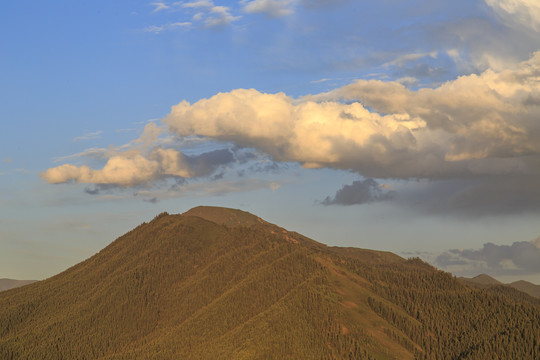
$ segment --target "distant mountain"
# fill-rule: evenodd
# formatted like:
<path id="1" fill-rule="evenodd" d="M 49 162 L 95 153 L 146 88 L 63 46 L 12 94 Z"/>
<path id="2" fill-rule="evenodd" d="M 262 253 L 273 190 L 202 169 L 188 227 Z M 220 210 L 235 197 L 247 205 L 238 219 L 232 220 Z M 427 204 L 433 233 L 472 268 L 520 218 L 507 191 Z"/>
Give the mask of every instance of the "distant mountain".
<path id="1" fill-rule="evenodd" d="M 540 285 L 536 285 L 532 283 L 522 280 L 507 284 L 505 284 L 497 280 L 486 274 L 481 274 L 473 278 L 467 278 L 463 277 L 459 278 L 461 280 L 470 285 L 483 288 L 489 288 L 495 286 L 507 286 L 518 290 L 536 298 L 540 298 Z"/>
<path id="2" fill-rule="evenodd" d="M 56 276 L 40 282 L 0 293 L 0 359 L 345 359 L 539 359 L 540 352 L 540 301 L 508 287 L 472 288 L 416 258 L 407 260 L 391 253 L 351 248 L 330 247 L 267 222 L 251 214 L 239 210 L 211 207 L 197 207 L 181 215 L 161 214 L 122 236 L 94 256 Z"/>
<path id="3" fill-rule="evenodd" d="M 540 285 L 536 285 L 532 283 L 525 281 L 521 280 L 508 284 L 508 286 L 509 286 L 523 292 L 535 297 L 540 298 Z"/>
<path id="4" fill-rule="evenodd" d="M 486 288 L 492 286 L 500 285 L 504 285 L 503 283 L 486 274 L 481 274 L 472 278 L 460 277 L 459 279 L 471 285 L 483 288 Z"/>
<path id="5" fill-rule="evenodd" d="M 0 279 L 0 291 L 2 291 L 22 286 L 30 284 L 36 282 L 35 280 L 17 280 L 2 278 L 4 279 Z"/>

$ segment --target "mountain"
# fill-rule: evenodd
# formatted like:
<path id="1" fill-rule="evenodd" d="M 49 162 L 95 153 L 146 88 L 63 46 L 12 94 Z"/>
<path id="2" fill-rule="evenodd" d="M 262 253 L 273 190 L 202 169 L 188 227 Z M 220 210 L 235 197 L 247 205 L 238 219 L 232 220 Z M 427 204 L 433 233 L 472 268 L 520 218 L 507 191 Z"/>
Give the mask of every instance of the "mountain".
<path id="1" fill-rule="evenodd" d="M 459 279 L 473 286 L 484 288 L 487 288 L 491 286 L 504 285 L 503 283 L 490 276 L 486 274 L 481 274 L 472 278 L 460 277 Z"/>
<path id="2" fill-rule="evenodd" d="M 0 359 L 362 359 L 539 359 L 540 353 L 540 301 L 509 287 L 472 288 L 416 258 L 407 260 L 391 253 L 351 248 L 330 247 L 239 210 L 211 207 L 197 207 L 181 215 L 161 214 L 125 234 L 92 257 L 49 279 L 0 293 Z"/>
<path id="3" fill-rule="evenodd" d="M 508 284 L 508 287 L 509 286 L 523 292 L 535 297 L 540 298 L 540 285 L 536 285 L 532 283 L 522 280 Z"/>
<path id="4" fill-rule="evenodd" d="M 2 278 L 4 279 L 0 279 L 0 291 L 8 290 L 9 289 L 18 287 L 30 284 L 37 281 L 33 280 L 17 280 Z"/>
<path id="5" fill-rule="evenodd" d="M 532 283 L 522 280 L 507 284 L 501 282 L 486 274 L 481 274 L 473 278 L 460 277 L 459 279 L 464 282 L 472 286 L 476 287 L 485 288 L 489 288 L 495 286 L 506 286 L 518 290 L 536 298 L 540 298 L 540 285 L 536 285 Z"/>

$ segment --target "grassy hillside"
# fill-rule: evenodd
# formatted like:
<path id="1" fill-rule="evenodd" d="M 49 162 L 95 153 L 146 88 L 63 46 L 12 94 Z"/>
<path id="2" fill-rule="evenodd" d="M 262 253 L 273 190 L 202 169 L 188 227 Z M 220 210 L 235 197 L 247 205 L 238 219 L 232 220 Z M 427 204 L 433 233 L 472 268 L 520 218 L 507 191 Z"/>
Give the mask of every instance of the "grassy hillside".
<path id="1" fill-rule="evenodd" d="M 296 233 L 287 231 L 240 210 L 200 207 L 181 215 L 162 214 L 122 236 L 93 257 L 52 278 L 25 287 L 0 292 L 0 359 L 347 359 L 506 359 L 537 359 L 540 355 L 540 304 L 533 299 L 515 290 L 472 289 L 417 259 L 406 260 L 390 253 L 348 248 L 328 247 Z"/>

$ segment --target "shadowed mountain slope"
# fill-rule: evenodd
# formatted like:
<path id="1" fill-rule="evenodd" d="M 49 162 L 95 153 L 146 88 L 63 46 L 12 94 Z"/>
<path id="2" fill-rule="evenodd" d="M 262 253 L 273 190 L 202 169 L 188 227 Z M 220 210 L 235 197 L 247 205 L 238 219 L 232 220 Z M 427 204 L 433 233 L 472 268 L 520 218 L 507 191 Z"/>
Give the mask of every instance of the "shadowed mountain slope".
<path id="1" fill-rule="evenodd" d="M 149 223 L 144 223 L 116 240 L 96 255 L 56 276 L 34 284 L 0 293 L 0 359 L 403 359 L 458 359 L 501 358 L 537 359 L 540 354 L 540 303 L 517 291 L 472 289 L 418 259 L 406 260 L 390 253 L 348 248 L 329 247 L 238 210 L 199 206 L 181 215 L 160 214 Z"/>

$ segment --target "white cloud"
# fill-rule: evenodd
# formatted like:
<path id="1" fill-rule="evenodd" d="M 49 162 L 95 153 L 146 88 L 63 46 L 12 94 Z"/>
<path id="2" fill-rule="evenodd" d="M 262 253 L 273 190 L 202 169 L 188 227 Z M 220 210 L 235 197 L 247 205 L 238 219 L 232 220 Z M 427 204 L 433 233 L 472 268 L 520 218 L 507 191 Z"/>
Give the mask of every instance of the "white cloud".
<path id="1" fill-rule="evenodd" d="M 243 10 L 247 13 L 261 13 L 267 16 L 272 17 L 280 17 L 290 15 L 294 13 L 294 9 L 293 8 L 296 3 L 296 0 L 254 0 L 250 1 L 242 1 L 243 6 L 244 4 Z"/>

